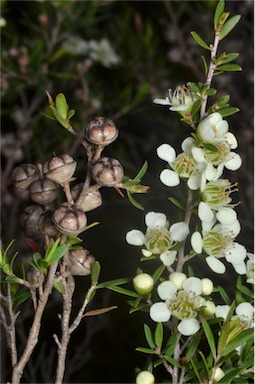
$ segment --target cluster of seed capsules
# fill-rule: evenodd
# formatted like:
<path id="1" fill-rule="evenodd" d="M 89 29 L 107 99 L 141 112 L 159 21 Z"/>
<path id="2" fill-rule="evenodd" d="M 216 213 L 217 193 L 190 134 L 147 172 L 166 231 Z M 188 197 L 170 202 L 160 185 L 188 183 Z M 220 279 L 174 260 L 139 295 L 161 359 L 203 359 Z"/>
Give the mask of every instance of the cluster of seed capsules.
<path id="1" fill-rule="evenodd" d="M 69 183 L 75 179 L 73 177 L 76 169 L 77 163 L 70 155 L 66 154 L 55 156 L 44 164 L 22 164 L 14 169 L 12 176 L 17 191 L 29 191 L 30 199 L 38 204 L 28 205 L 20 218 L 21 225 L 26 235 L 32 237 L 39 234 L 55 239 L 62 235 L 67 236 L 80 234 L 87 226 L 86 213 L 102 205 L 102 196 L 99 190 L 102 187 L 112 187 L 120 184 L 124 175 L 124 171 L 119 161 L 113 158 L 100 156 L 103 148 L 113 142 L 118 137 L 118 129 L 110 119 L 98 116 L 87 124 L 82 142 L 87 150 L 88 162 L 87 176 L 85 183 L 80 183 L 69 189 Z M 69 251 L 69 259 L 68 268 L 73 275 L 88 275 L 95 260 L 93 256 L 85 249 Z M 56 200 L 62 187 L 66 193 L 67 200 L 56 207 Z"/>

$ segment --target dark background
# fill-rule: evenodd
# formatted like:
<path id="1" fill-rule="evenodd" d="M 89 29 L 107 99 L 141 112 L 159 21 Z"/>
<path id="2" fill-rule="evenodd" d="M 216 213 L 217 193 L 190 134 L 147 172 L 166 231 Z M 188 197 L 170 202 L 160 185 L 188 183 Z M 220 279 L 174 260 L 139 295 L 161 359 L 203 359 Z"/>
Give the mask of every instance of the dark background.
<path id="1" fill-rule="evenodd" d="M 118 140 L 105 149 L 105 155 L 119 159 L 129 177 L 134 177 L 146 159 L 150 164 L 142 184 L 150 186 L 150 193 L 136 197 L 145 208 L 144 212 L 138 210 L 111 189 L 103 189 L 104 205 L 88 214 L 88 222 L 99 221 L 100 225 L 83 234 L 84 244 L 102 265 L 101 281 L 124 277 L 134 276 L 139 263 L 140 250 L 125 243 L 125 234 L 132 228 L 144 229 L 144 213 L 151 210 L 165 212 L 172 221 L 177 218 L 175 209 L 167 199 L 170 195 L 178 198 L 178 189 L 169 189 L 160 183 L 158 177 L 165 164 L 156 155 L 156 147 L 167 141 L 179 151 L 180 144 L 190 133 L 189 128 L 181 123 L 177 114 L 151 102 L 156 97 L 165 97 L 168 89 L 190 81 L 205 81 L 200 57 L 202 53 L 208 60 L 208 54 L 193 41 L 189 31 L 196 30 L 209 44 L 213 38 L 213 15 L 216 1 L 14 1 L 7 1 L 2 4 L 2 15 L 8 24 L 1 30 L 2 56 L 1 86 L 2 90 L 2 109 L 1 158 L 2 162 L 1 203 L 2 239 L 4 247 L 15 237 L 13 252 L 19 250 L 19 258 L 25 262 L 31 253 L 19 223 L 19 216 L 30 201 L 17 195 L 11 182 L 11 171 L 21 163 L 45 162 L 54 154 L 69 153 L 79 162 L 76 178 L 82 182 L 85 174 L 86 158 L 84 150 L 61 126 L 41 115 L 47 108 L 46 89 L 55 97 L 60 91 L 64 93 L 71 108 L 77 110 L 72 122 L 78 132 L 93 116 L 105 116 L 113 119 L 120 131 Z M 143 334 L 143 322 L 149 323 L 147 315 L 136 313 L 130 316 L 126 297 L 102 289 L 93 300 L 90 309 L 118 304 L 118 309 L 108 314 L 86 319 L 74 334 L 70 344 L 65 382 L 75 383 L 79 382 L 126 383 L 134 381 L 136 367 L 144 368 L 147 363 L 147 357 L 135 351 L 136 346 L 147 346 Z M 239 181 L 239 191 L 233 198 L 235 202 L 242 201 L 237 210 L 243 229 L 237 240 L 251 252 L 253 248 L 253 6 L 253 1 L 226 1 L 226 11 L 243 16 L 235 30 L 221 43 L 219 52 L 240 52 L 237 62 L 243 68 L 242 72 L 224 74 L 214 78 L 213 86 L 218 90 L 217 96 L 231 94 L 230 104 L 240 109 L 239 113 L 228 118 L 230 129 L 236 136 L 239 143 L 238 152 L 243 160 L 243 166 L 233 175 L 228 175 L 231 181 Z M 61 310 L 59 295 L 55 294 L 44 316 L 40 341 L 24 374 L 23 383 L 50 382 L 54 380 L 56 346 L 51 335 L 58 332 L 59 322 L 56 316 Z M 107 38 L 120 59 L 119 64 L 107 68 L 95 60 L 86 72 L 79 72 L 87 56 L 62 52 L 63 42 L 71 35 L 87 40 Z M 21 351 L 32 315 L 29 301 L 17 321 L 18 329 L 17 335 Z M 78 277 L 73 311 L 78 310 L 89 283 L 89 279 Z M 9 380 L 10 364 L 4 336 L 2 332 L 2 382 Z M 234 273 L 228 264 L 228 272 L 223 276 L 229 287 L 233 286 Z M 210 273 L 206 265 L 198 266 L 202 278 Z M 153 263 L 142 267 L 150 272 L 156 267 Z M 159 369 L 158 380 L 162 376 Z M 198 268 L 195 261 L 194 270 Z"/>

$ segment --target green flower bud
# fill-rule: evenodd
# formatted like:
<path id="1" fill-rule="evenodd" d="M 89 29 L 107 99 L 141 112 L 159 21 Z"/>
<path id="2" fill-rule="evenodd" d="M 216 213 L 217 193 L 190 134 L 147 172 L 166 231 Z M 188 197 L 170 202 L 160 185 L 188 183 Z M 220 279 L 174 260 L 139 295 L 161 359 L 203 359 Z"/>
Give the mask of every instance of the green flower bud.
<path id="1" fill-rule="evenodd" d="M 152 277 L 148 274 L 147 273 L 143 273 L 138 275 L 133 279 L 133 284 L 136 291 L 138 293 L 141 295 L 145 295 L 149 294 L 152 290 L 154 286 L 154 281 Z"/>

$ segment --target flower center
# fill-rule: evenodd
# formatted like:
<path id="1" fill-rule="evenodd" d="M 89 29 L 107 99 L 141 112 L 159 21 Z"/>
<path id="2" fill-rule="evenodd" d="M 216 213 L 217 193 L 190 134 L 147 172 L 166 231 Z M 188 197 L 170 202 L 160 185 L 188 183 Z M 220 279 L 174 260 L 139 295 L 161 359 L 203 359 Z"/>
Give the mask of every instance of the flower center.
<path id="1" fill-rule="evenodd" d="M 215 145 L 214 143 L 214 147 L 217 148 L 217 152 L 216 150 L 212 150 L 204 147 L 203 149 L 204 151 L 205 157 L 207 161 L 208 162 L 213 164 L 218 165 L 223 161 L 230 152 L 230 147 L 226 145 L 222 144 L 219 144 Z"/>
<path id="2" fill-rule="evenodd" d="M 147 229 L 145 239 L 145 244 L 148 250 L 149 250 L 154 254 L 159 254 L 171 248 L 173 242 L 170 235 L 169 231 L 165 228 L 157 228 L 155 229 Z"/>
<path id="3" fill-rule="evenodd" d="M 226 249 L 227 248 L 231 246 L 233 241 L 231 237 L 231 236 L 224 235 L 218 232 L 212 230 L 207 232 L 206 232 L 204 236 L 203 237 L 203 248 L 205 252 L 209 255 L 214 256 L 218 258 L 224 257 Z"/>
<path id="4" fill-rule="evenodd" d="M 182 153 L 178 155 L 173 165 L 173 169 L 178 173 L 180 177 L 186 178 L 190 177 L 193 173 L 195 169 L 195 163 L 194 159 L 185 153 Z"/>
<path id="5" fill-rule="evenodd" d="M 168 304 L 171 311 L 172 315 L 178 319 L 182 320 L 183 319 L 196 318 L 197 316 L 200 302 L 201 301 L 196 299 L 199 297 L 193 296 L 182 290 L 177 293 L 177 294 L 175 298 L 171 300 L 172 301 Z"/>
<path id="6" fill-rule="evenodd" d="M 204 190 L 202 194 L 202 198 L 204 202 L 208 203 L 211 208 L 216 209 L 229 206 L 231 205 L 229 205 L 232 200 L 229 196 L 233 192 L 237 191 L 236 184 L 231 185 L 231 183 L 227 180 L 220 179 L 220 180 L 215 181 L 211 181 L 207 183 Z"/>

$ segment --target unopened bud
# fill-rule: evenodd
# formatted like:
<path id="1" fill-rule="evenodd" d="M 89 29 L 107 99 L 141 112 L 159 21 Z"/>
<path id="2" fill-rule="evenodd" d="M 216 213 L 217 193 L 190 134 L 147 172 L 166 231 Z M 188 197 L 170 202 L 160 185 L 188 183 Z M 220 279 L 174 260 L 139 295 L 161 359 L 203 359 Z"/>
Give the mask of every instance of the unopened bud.
<path id="1" fill-rule="evenodd" d="M 154 286 L 154 281 L 152 277 L 148 274 L 147 273 L 143 273 L 138 275 L 133 279 L 133 284 L 136 291 L 141 295 L 145 295 L 149 294 L 152 290 Z"/>

